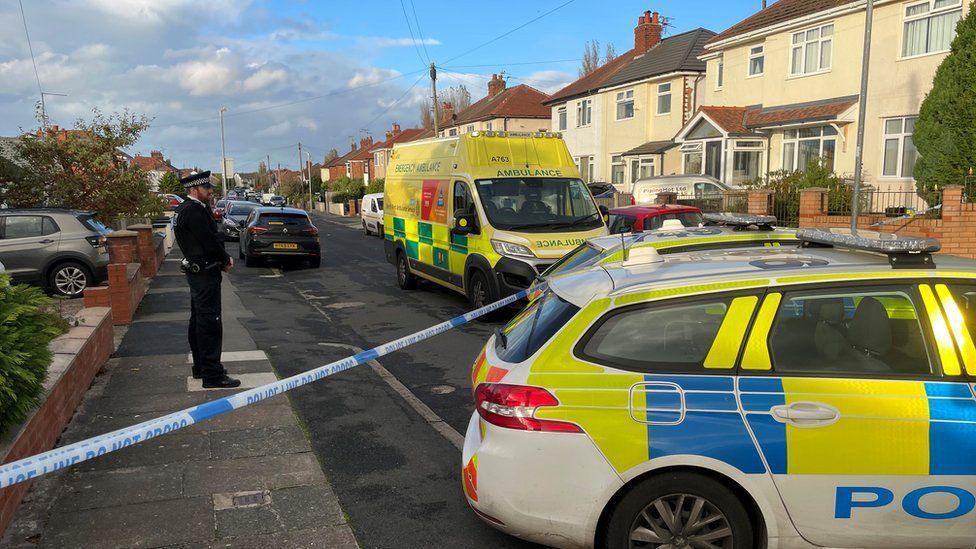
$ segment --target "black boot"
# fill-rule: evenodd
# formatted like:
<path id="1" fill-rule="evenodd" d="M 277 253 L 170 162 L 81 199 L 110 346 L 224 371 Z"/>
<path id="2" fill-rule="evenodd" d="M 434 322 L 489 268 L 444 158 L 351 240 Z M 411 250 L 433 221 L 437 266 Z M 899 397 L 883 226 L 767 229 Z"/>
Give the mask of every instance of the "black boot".
<path id="1" fill-rule="evenodd" d="M 239 379 L 235 379 L 225 375 L 218 378 L 205 379 L 202 384 L 203 388 L 212 388 L 225 389 L 240 387 L 241 382 Z"/>
<path id="2" fill-rule="evenodd" d="M 192 371 L 192 375 L 193 379 L 201 379 L 203 378 L 202 374 L 197 368 L 193 368 Z"/>

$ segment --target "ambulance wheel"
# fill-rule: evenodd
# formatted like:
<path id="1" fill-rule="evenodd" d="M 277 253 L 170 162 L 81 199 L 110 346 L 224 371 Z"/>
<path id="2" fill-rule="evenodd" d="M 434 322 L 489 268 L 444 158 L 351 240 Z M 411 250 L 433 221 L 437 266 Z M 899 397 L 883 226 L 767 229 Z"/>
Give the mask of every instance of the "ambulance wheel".
<path id="1" fill-rule="evenodd" d="M 693 473 L 675 472 L 653 476 L 636 485 L 619 501 L 609 517 L 602 546 L 608 549 L 618 549 L 640 547 L 715 547 L 725 549 L 752 549 L 754 545 L 754 533 L 747 511 L 736 495 L 722 484 L 711 478 Z"/>
<path id="2" fill-rule="evenodd" d="M 468 298 L 472 307 L 476 309 L 480 308 L 495 302 L 498 298 L 486 274 L 480 268 L 476 268 L 471 271 L 468 281 Z M 486 314 L 482 319 L 488 319 Z"/>
<path id="3" fill-rule="evenodd" d="M 416 278 L 410 271 L 406 255 L 403 251 L 397 251 L 396 260 L 396 267 L 397 283 L 400 288 L 404 290 L 412 290 L 416 288 Z"/>

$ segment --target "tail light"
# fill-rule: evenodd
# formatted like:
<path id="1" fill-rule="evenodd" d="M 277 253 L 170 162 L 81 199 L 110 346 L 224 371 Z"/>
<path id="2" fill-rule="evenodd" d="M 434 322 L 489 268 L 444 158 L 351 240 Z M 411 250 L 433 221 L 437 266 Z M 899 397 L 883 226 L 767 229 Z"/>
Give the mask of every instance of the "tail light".
<path id="1" fill-rule="evenodd" d="M 301 231 L 303 235 L 304 234 L 310 235 L 314 236 L 319 234 L 319 232 L 317 228 L 313 226 L 311 226 Z"/>
<path id="2" fill-rule="evenodd" d="M 248 232 L 252 235 L 256 235 L 264 233 L 270 230 L 266 227 L 256 226 L 252 226 L 248 228 Z"/>
<path id="3" fill-rule="evenodd" d="M 482 383 L 476 388 L 475 397 L 477 410 L 480 416 L 487 422 L 500 427 L 519 430 L 573 433 L 583 433 L 579 426 L 568 422 L 534 418 L 536 411 L 539 407 L 556 406 L 560 403 L 549 391 L 538 387 L 491 383 Z"/>
<path id="4" fill-rule="evenodd" d="M 85 238 L 92 247 L 96 248 L 100 247 L 105 246 L 106 242 L 106 238 L 103 236 L 90 236 Z"/>

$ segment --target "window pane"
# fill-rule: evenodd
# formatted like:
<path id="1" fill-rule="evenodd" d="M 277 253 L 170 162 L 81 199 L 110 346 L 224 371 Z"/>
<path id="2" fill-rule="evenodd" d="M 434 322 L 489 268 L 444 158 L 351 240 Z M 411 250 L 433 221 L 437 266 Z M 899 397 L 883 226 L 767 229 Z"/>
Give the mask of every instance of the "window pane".
<path id="1" fill-rule="evenodd" d="M 803 31 L 798 33 L 793 34 L 793 44 L 801 44 L 803 41 L 804 35 Z"/>
<path id="2" fill-rule="evenodd" d="M 822 134 L 822 127 L 808 127 L 806 128 L 801 128 L 799 131 L 799 139 L 807 138 L 818 137 Z"/>
<path id="3" fill-rule="evenodd" d="M 912 134 L 914 132 L 915 124 L 917 120 L 917 117 L 909 117 L 905 119 L 905 126 L 904 133 L 908 134 Z"/>
<path id="4" fill-rule="evenodd" d="M 792 51 L 791 74 L 798 74 L 802 73 L 803 47 L 795 47 Z"/>
<path id="5" fill-rule="evenodd" d="M 795 161 L 795 152 L 796 143 L 784 143 L 783 148 L 783 169 L 791 172 L 796 170 Z"/>
<path id="6" fill-rule="evenodd" d="M 825 162 L 826 167 L 830 170 L 833 170 L 835 157 L 836 143 L 836 139 L 824 139 L 822 146 L 822 151 L 821 155 Z"/>
<path id="7" fill-rule="evenodd" d="M 11 216 L 6 218 L 5 231 L 4 235 L 6 239 L 10 239 L 34 237 L 42 236 L 44 234 L 43 229 L 43 218 L 38 216 Z"/>
<path id="8" fill-rule="evenodd" d="M 929 34 L 927 44 L 927 52 L 936 52 L 948 50 L 954 37 L 956 25 L 961 17 L 961 11 L 953 11 L 953 12 L 931 17 L 929 25 Z"/>
<path id="9" fill-rule="evenodd" d="M 789 129 L 784 132 L 784 138 L 787 139 L 796 139 L 797 137 L 797 131 L 794 129 Z"/>
<path id="10" fill-rule="evenodd" d="M 821 36 L 824 37 L 832 36 L 833 35 L 834 27 L 833 25 L 827 25 L 821 28 Z"/>
<path id="11" fill-rule="evenodd" d="M 866 288 L 804 294 L 799 292 L 785 294 L 769 339 L 774 371 L 813 374 L 829 373 L 859 377 L 863 375 L 926 374 L 931 372 L 921 328 L 908 288 Z"/>
<path id="12" fill-rule="evenodd" d="M 763 46 L 759 46 L 751 48 L 750 53 L 751 55 L 755 55 L 762 54 L 763 52 Z"/>
<path id="13" fill-rule="evenodd" d="M 686 153 L 684 156 L 684 171 L 688 174 L 702 174 L 702 160 L 703 156 L 701 152 L 696 153 Z"/>
<path id="14" fill-rule="evenodd" d="M 885 122 L 885 135 L 897 135 L 902 133 L 902 119 L 890 119 Z"/>
<path id="15" fill-rule="evenodd" d="M 899 139 L 886 139 L 884 143 L 884 152 L 883 175 L 888 176 L 897 176 L 898 163 Z"/>
<path id="16" fill-rule="evenodd" d="M 915 5 L 906 7 L 906 17 L 909 17 L 923 14 L 928 12 L 930 8 L 928 2 L 919 4 Z"/>
<path id="17" fill-rule="evenodd" d="M 961 0 L 935 0 L 934 5 L 935 9 L 940 9 L 940 8 L 952 6 L 961 4 Z"/>
<path id="18" fill-rule="evenodd" d="M 57 226 L 51 218 L 45 217 L 43 218 L 42 227 L 43 235 L 49 235 L 57 233 L 59 230 Z"/>
<path id="19" fill-rule="evenodd" d="M 623 100 L 625 96 L 624 92 L 619 92 L 616 95 L 617 102 Z"/>
<path id="20" fill-rule="evenodd" d="M 761 154 L 759 151 L 735 151 L 733 154 L 733 164 L 732 183 L 744 183 L 752 181 L 758 177 Z"/>
<path id="21" fill-rule="evenodd" d="M 806 170 L 810 162 L 820 156 L 820 140 L 812 139 L 814 140 L 803 140 L 799 141 L 799 147 L 797 169 L 802 171 Z"/>
<path id="22" fill-rule="evenodd" d="M 611 183 L 616 184 L 620 184 L 624 183 L 625 168 L 623 164 L 614 164 L 612 167 L 611 179 Z"/>
<path id="23" fill-rule="evenodd" d="M 658 92 L 661 93 L 669 93 L 671 90 L 671 83 L 667 83 L 663 84 L 658 85 Z"/>
<path id="24" fill-rule="evenodd" d="M 764 57 L 757 57 L 750 60 L 749 71 L 750 76 L 755 75 L 762 74 L 764 71 Z"/>
<path id="25" fill-rule="evenodd" d="M 671 97 L 670 93 L 665 95 L 660 95 L 658 98 L 658 114 L 666 114 L 671 112 Z"/>
<path id="26" fill-rule="evenodd" d="M 824 136 L 833 136 L 838 134 L 837 129 L 832 126 L 827 125 L 829 126 L 823 126 L 822 128 L 823 132 L 822 132 Z"/>
<path id="27" fill-rule="evenodd" d="M 804 73 L 810 73 L 818 71 L 819 55 L 819 43 L 807 44 L 805 52 Z"/>
<path id="28" fill-rule="evenodd" d="M 905 23 L 903 51 L 903 57 L 918 55 L 925 53 L 928 25 L 928 19 L 923 19 L 919 20 L 911 21 Z"/>
<path id="29" fill-rule="evenodd" d="M 903 147 L 901 173 L 901 177 L 914 177 L 914 169 L 917 158 L 917 151 L 914 145 L 913 138 L 910 136 L 905 136 L 903 143 Z"/>
<path id="30" fill-rule="evenodd" d="M 826 40 L 821 43 L 820 64 L 820 69 L 825 70 L 831 68 L 832 50 L 832 40 Z"/>
<path id="31" fill-rule="evenodd" d="M 820 34 L 820 33 L 819 29 L 812 29 L 806 32 L 806 40 L 809 41 L 817 40 L 819 38 Z"/>
<path id="32" fill-rule="evenodd" d="M 667 307 L 653 307 L 634 309 L 610 316 L 593 334 L 584 346 L 583 353 L 596 361 L 609 363 L 625 369 L 646 372 L 665 370 L 694 371 L 700 370 L 728 308 L 728 301 L 723 301 Z"/>

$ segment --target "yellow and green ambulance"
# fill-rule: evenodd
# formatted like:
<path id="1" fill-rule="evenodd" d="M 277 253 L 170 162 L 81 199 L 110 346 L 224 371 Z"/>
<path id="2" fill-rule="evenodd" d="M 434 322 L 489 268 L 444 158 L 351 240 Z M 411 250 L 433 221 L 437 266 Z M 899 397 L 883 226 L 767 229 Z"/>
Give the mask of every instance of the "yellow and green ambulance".
<path id="1" fill-rule="evenodd" d="M 596 205 L 559 134 L 485 131 L 396 145 L 391 155 L 385 186 L 384 230 L 386 258 L 396 266 L 398 286 L 406 290 L 414 287 L 418 277 L 463 293 L 478 307 L 529 287 L 538 274 L 589 238 L 608 235 L 604 212 Z"/>

